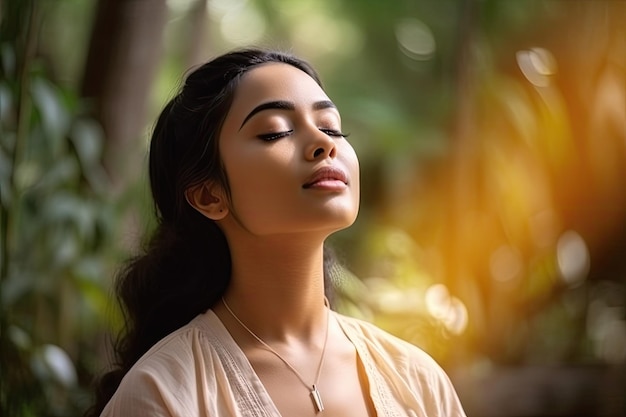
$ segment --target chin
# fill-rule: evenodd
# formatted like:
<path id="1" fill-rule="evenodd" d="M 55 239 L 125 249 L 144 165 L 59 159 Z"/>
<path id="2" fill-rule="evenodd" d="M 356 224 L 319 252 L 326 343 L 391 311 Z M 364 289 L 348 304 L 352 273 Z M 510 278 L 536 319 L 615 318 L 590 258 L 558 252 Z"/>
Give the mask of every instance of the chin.
<path id="1" fill-rule="evenodd" d="M 342 217 L 337 217 L 336 222 L 332 222 L 334 227 L 333 228 L 333 232 L 335 232 L 343 230 L 348 228 L 354 224 L 357 218 L 356 213 L 352 214 L 347 214 L 346 215 Z"/>

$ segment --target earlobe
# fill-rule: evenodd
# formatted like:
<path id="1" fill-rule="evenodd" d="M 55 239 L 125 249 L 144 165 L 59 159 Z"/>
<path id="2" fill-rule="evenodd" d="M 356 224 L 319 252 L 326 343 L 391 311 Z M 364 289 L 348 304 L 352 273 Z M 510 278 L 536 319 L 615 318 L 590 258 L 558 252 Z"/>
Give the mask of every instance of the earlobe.
<path id="1" fill-rule="evenodd" d="M 228 208 L 222 195 L 220 188 L 214 184 L 207 182 L 206 182 L 190 187 L 185 192 L 185 196 L 188 203 L 199 212 L 206 217 L 216 221 L 220 220 L 227 216 L 228 212 Z"/>

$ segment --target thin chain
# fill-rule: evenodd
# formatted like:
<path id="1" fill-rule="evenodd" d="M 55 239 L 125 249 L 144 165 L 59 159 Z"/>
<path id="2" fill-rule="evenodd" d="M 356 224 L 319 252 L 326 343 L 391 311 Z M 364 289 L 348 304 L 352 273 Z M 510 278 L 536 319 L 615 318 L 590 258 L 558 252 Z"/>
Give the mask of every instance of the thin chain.
<path id="1" fill-rule="evenodd" d="M 280 359 L 300 380 L 306 387 L 312 389 L 313 391 L 317 391 L 316 387 L 321 373 L 325 356 L 329 330 L 330 308 L 328 299 L 324 297 L 325 304 L 327 307 L 327 321 L 325 339 L 320 360 L 317 371 L 316 377 L 314 382 L 310 387 L 298 371 L 285 359 L 276 351 L 259 337 L 244 324 L 231 309 L 223 297 L 222 296 L 222 301 L 227 310 L 238 323 L 252 336 L 268 350 Z"/>

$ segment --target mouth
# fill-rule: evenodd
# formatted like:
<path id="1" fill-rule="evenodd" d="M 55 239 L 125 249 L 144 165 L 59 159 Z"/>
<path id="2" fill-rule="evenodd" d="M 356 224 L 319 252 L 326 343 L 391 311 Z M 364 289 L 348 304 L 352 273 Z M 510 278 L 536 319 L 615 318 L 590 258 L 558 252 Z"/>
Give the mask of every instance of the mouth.
<path id="1" fill-rule="evenodd" d="M 346 173 L 342 170 L 338 168 L 329 166 L 321 168 L 314 173 L 306 182 L 302 187 L 305 189 L 317 188 L 330 189 L 344 189 L 348 184 L 348 179 Z"/>

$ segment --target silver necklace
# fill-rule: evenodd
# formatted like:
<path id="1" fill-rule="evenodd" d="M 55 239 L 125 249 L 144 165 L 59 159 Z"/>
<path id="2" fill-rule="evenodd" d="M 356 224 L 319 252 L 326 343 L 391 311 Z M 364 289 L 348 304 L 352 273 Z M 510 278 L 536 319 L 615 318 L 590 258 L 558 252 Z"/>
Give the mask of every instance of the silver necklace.
<path id="1" fill-rule="evenodd" d="M 285 359 L 277 352 L 247 327 L 237 316 L 231 309 L 223 297 L 222 296 L 222 301 L 227 310 L 238 323 L 253 337 L 268 350 L 280 359 L 299 379 L 310 391 L 310 395 L 317 413 L 322 412 L 324 408 L 320 392 L 317 387 L 323 364 L 326 351 L 326 347 L 328 339 L 329 328 L 330 310 L 328 299 L 324 297 L 325 305 L 327 308 L 327 321 L 325 339 L 314 383 L 310 385 L 306 382 L 299 372 Z"/>

